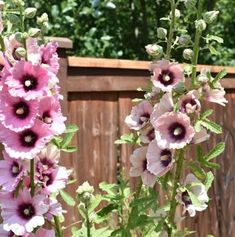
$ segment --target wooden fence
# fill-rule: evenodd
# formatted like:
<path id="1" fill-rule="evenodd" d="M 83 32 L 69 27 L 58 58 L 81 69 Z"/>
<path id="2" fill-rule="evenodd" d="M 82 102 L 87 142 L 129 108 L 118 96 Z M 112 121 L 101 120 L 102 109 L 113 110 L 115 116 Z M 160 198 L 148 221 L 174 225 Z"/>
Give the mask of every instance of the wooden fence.
<path id="1" fill-rule="evenodd" d="M 63 155 L 63 164 L 74 169 L 74 176 L 79 182 L 69 187 L 69 192 L 74 194 L 78 184 L 80 184 L 87 180 L 97 188 L 99 183 L 103 181 L 114 182 L 121 167 L 123 168 L 127 177 L 130 165 L 129 160 L 129 156 L 132 151 L 132 147 L 126 145 L 118 146 L 114 145 L 114 141 L 122 134 L 127 133 L 128 129 L 124 122 L 125 117 L 130 113 L 133 98 L 143 95 L 135 89 L 146 86 L 150 78 L 149 69 L 149 62 L 108 59 L 81 58 L 77 57 L 66 57 L 64 50 L 60 50 L 61 62 L 61 67 L 59 75 L 64 97 L 63 107 L 64 113 L 68 115 L 68 122 L 77 124 L 80 129 L 73 142 L 78 146 L 78 152 L 70 155 Z M 209 234 L 213 234 L 216 237 L 235 237 L 235 182 L 234 178 L 235 170 L 234 141 L 235 117 L 235 68 L 226 67 L 228 73 L 227 78 L 222 80 L 222 84 L 226 89 L 227 93 L 226 97 L 229 103 L 226 107 L 219 106 L 212 104 L 205 105 L 215 109 L 214 117 L 224 128 L 225 134 L 221 137 L 214 137 L 206 144 L 209 146 L 219 140 L 225 139 L 226 143 L 226 151 L 219 159 L 222 168 L 216 172 L 216 179 L 210 195 L 213 198 L 207 210 L 201 213 L 186 223 L 188 227 L 196 230 L 195 237 L 205 237 Z M 70 207 L 66 220 L 70 223 L 77 220 L 77 210 Z M 60 41 L 61 48 L 71 48 L 71 42 L 67 41 Z M 213 73 L 218 73 L 223 67 L 212 66 L 208 66 Z M 130 182 L 134 185 L 135 182 L 133 178 Z M 65 235 L 69 237 L 70 233 Z M 198 70 L 203 67 L 199 66 Z"/>

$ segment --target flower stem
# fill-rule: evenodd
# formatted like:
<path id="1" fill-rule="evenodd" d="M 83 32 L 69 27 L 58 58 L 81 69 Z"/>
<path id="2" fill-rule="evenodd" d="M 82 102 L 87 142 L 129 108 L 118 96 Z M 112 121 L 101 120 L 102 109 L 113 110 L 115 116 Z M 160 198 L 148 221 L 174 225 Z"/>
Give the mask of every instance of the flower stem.
<path id="1" fill-rule="evenodd" d="M 31 159 L 30 162 L 30 182 L 31 192 L 31 196 L 34 196 L 35 191 L 34 176 L 35 170 L 33 169 L 35 169 L 34 165 L 35 167 L 34 160 L 35 159 Z"/>
<path id="2" fill-rule="evenodd" d="M 0 37 L 0 41 L 1 51 L 4 52 L 5 51 L 5 47 L 4 40 L 1 34 Z"/>
<path id="3" fill-rule="evenodd" d="M 179 183 L 182 171 L 184 158 L 184 151 L 183 149 L 179 150 L 179 152 L 176 167 L 175 175 L 174 180 L 174 184 L 172 192 L 171 200 L 170 204 L 169 219 L 170 229 L 169 227 L 168 233 L 169 237 L 173 236 L 172 235 L 172 230 L 175 225 L 174 222 L 175 215 L 177 203 L 175 196 L 176 196 L 177 192 L 178 183 Z"/>
<path id="4" fill-rule="evenodd" d="M 86 207 L 86 214 L 85 212 L 86 220 L 86 225 L 87 233 L 87 237 L 91 237 L 91 227 L 90 223 L 91 225 L 89 218 L 88 210 Z"/>
<path id="5" fill-rule="evenodd" d="M 196 85 L 196 71 L 197 67 L 198 59 L 200 48 L 200 40 L 202 32 L 200 29 L 196 29 L 195 37 L 194 42 L 194 46 L 193 51 L 194 53 L 192 61 L 192 87 L 194 88 Z M 197 20 L 199 20 L 202 16 L 203 4 L 203 0 L 199 0 L 197 14 Z"/>
<path id="6" fill-rule="evenodd" d="M 167 42 L 167 46 L 166 57 L 168 59 L 170 59 L 171 55 L 171 50 L 173 38 L 175 25 L 175 19 L 176 19 L 175 15 L 176 5 L 175 0 L 171 0 L 171 21 L 169 34 Z"/>
<path id="7" fill-rule="evenodd" d="M 61 228 L 60 221 L 58 216 L 54 216 L 55 227 L 56 229 L 57 237 L 63 237 L 62 229 Z"/>

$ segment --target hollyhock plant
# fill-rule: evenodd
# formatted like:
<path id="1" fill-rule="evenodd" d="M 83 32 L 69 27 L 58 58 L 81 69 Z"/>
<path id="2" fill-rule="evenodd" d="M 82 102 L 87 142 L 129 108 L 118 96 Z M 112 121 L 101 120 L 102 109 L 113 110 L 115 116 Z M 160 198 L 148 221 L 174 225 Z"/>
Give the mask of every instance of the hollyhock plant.
<path id="1" fill-rule="evenodd" d="M 166 149 L 161 149 L 157 144 L 156 140 L 154 140 L 149 144 L 146 156 L 147 162 L 147 169 L 153 174 L 159 177 L 164 175 L 171 169 L 172 169 L 174 161 L 172 152 L 170 150 Z"/>
<path id="2" fill-rule="evenodd" d="M 164 149 L 178 149 L 182 148 L 191 142 L 191 141 L 195 134 L 194 128 L 191 126 L 190 122 L 190 118 L 186 115 L 182 113 L 168 112 L 158 118 L 153 125 L 156 130 L 156 139 L 159 146 Z"/>
<path id="3" fill-rule="evenodd" d="M 0 121 L 1 121 L 3 126 L 4 126 L 12 131 L 19 132 L 24 130 L 33 126 L 38 113 L 39 108 L 39 104 L 37 100 L 33 100 L 27 101 L 23 98 L 17 97 L 13 97 L 8 93 L 6 88 L 5 87 L 0 96 L 1 103 L 0 106 Z"/>
<path id="4" fill-rule="evenodd" d="M 205 186 L 192 174 L 188 174 L 185 180 L 184 184 L 187 188 L 185 191 L 183 187 L 177 190 L 177 194 L 176 198 L 179 203 L 183 205 L 183 214 L 185 214 L 187 210 L 189 214 L 192 217 L 196 215 L 196 211 L 202 211 L 206 209 L 207 207 L 207 203 L 209 200 L 209 198 L 207 194 Z M 193 194 L 199 201 L 197 205 L 193 204 L 192 200 L 190 196 Z"/>
<path id="5" fill-rule="evenodd" d="M 146 125 L 147 122 L 149 122 L 150 116 L 152 112 L 153 109 L 150 103 L 146 101 L 141 102 L 141 103 L 134 107 L 133 108 L 130 115 L 126 117 L 125 122 L 128 126 L 131 129 L 135 130 L 139 130 Z"/>
<path id="6" fill-rule="evenodd" d="M 48 90 L 48 84 L 50 80 L 52 77 L 50 73 L 49 73 L 43 68 L 39 65 L 34 65 L 30 62 L 29 62 L 22 60 L 18 62 L 17 62 L 14 67 L 12 71 L 12 74 L 7 77 L 4 81 L 8 88 L 10 94 L 15 97 L 22 97 L 26 99 L 26 100 L 30 100 L 45 96 L 49 93 Z"/>
<path id="7" fill-rule="evenodd" d="M 20 194 L 17 198 L 13 198 L 7 202 L 2 204 L 2 208 L 3 228 L 7 231 L 12 231 L 16 235 L 23 235 L 31 232 L 37 227 L 43 225 L 45 221 L 43 216 L 47 211 L 49 207 L 45 203 L 45 195 L 36 194 L 33 198 L 28 189 L 25 188 Z"/>
<path id="8" fill-rule="evenodd" d="M 47 127 L 44 123 L 39 120 L 36 120 L 34 126 L 28 129 L 26 129 L 18 133 L 10 130 L 8 129 L 2 128 L 1 131 L 0 138 L 4 146 L 6 151 L 9 155 L 10 156 L 17 159 L 21 158 L 22 159 L 30 159 L 34 158 L 34 156 L 40 152 L 51 139 L 53 134 L 52 133 Z"/>
<path id="9" fill-rule="evenodd" d="M 54 133 L 52 134 L 58 135 L 62 134 L 65 130 L 65 123 L 66 118 L 62 115 L 61 108 L 59 101 L 55 97 L 51 96 L 49 98 L 49 96 L 42 99 L 41 98 L 39 109 L 39 115 L 42 121 L 49 126 L 50 130 Z"/>
<path id="10" fill-rule="evenodd" d="M 153 187 L 156 181 L 155 182 L 155 178 L 156 176 L 150 172 L 147 168 L 147 158 L 146 160 L 147 147 L 143 147 L 136 149 L 130 157 L 130 161 L 132 165 L 131 169 L 130 170 L 130 176 L 132 177 L 136 177 L 141 176 L 142 180 L 144 184 L 150 187 Z"/>
<path id="11" fill-rule="evenodd" d="M 8 155 L 6 152 L 3 152 L 4 158 L 4 160 L 0 160 L 0 185 L 2 186 L 2 190 L 5 191 L 14 191 L 17 186 L 22 179 L 24 175 L 26 175 L 28 169 L 28 165 L 27 162 L 21 160 L 17 160 L 10 157 Z"/>
<path id="12" fill-rule="evenodd" d="M 153 84 L 156 88 L 160 88 L 162 91 L 169 92 L 179 84 L 180 81 L 181 83 L 184 79 L 184 74 L 182 69 L 178 64 L 172 63 L 171 63 L 167 60 L 162 60 L 157 62 L 152 65 L 153 76 L 151 78 Z"/>

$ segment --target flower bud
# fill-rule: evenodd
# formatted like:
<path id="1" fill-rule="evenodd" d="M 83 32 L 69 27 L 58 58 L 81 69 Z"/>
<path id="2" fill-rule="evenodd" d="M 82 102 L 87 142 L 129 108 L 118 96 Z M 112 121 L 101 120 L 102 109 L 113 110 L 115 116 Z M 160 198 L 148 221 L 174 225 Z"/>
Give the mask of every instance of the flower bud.
<path id="1" fill-rule="evenodd" d="M 186 49 L 183 51 L 183 55 L 184 59 L 188 60 L 192 60 L 193 56 L 193 50 L 191 49 Z"/>
<path id="2" fill-rule="evenodd" d="M 185 0 L 184 3 L 186 7 L 186 8 L 191 9 L 195 7 L 197 2 L 197 0 Z"/>
<path id="3" fill-rule="evenodd" d="M 201 19 L 202 20 L 197 20 L 195 23 L 195 25 L 196 29 L 200 31 L 204 31 L 206 29 L 206 25 L 207 26 L 205 21 Z"/>
<path id="4" fill-rule="evenodd" d="M 44 23 L 49 21 L 48 16 L 46 13 L 43 13 L 40 18 L 39 16 L 37 19 L 37 23 L 38 25 L 42 25 Z"/>
<path id="5" fill-rule="evenodd" d="M 176 9 L 175 10 L 175 16 L 176 18 L 180 18 L 181 15 L 180 10 Z M 170 18 L 172 16 L 172 12 L 170 12 Z"/>
<path id="6" fill-rule="evenodd" d="M 160 46 L 156 44 L 147 44 L 149 45 L 145 46 L 146 52 L 151 56 L 156 57 L 160 57 L 163 53 L 163 48 Z"/>
<path id="7" fill-rule="evenodd" d="M 165 39 L 167 36 L 167 30 L 164 28 L 161 27 L 157 28 L 157 37 L 160 39 Z"/>
<path id="8" fill-rule="evenodd" d="M 86 211 L 86 207 L 84 203 L 80 203 L 78 206 L 78 208 L 84 212 Z"/>
<path id="9" fill-rule="evenodd" d="M 220 11 L 208 11 L 210 12 L 206 12 L 203 16 L 203 18 L 207 24 L 211 24 L 212 23 L 217 19 L 219 12 Z"/>
<path id="10" fill-rule="evenodd" d="M 36 14 L 37 10 L 36 8 L 28 7 L 30 8 L 26 8 L 24 14 L 26 18 L 34 18 Z"/>
<path id="11" fill-rule="evenodd" d="M 16 33 L 15 34 L 15 38 L 18 42 L 23 43 L 24 41 L 24 37 L 23 33 L 19 32 L 18 32 Z"/>
<path id="12" fill-rule="evenodd" d="M 190 43 L 191 39 L 192 38 L 188 35 L 181 35 L 179 38 L 179 44 L 182 45 L 188 45 Z"/>
<path id="13" fill-rule="evenodd" d="M 15 51 L 15 53 L 18 59 L 19 58 L 25 58 L 26 54 L 26 52 L 25 48 L 21 47 L 18 47 Z"/>
<path id="14" fill-rule="evenodd" d="M 94 191 L 94 188 L 88 183 L 90 182 L 85 182 L 81 185 L 80 185 L 76 191 L 79 195 L 81 195 L 86 192 L 91 193 L 95 192 Z"/>
<path id="15" fill-rule="evenodd" d="M 36 28 L 30 28 L 28 34 L 30 37 L 38 37 L 40 35 L 41 31 L 40 29 Z"/>

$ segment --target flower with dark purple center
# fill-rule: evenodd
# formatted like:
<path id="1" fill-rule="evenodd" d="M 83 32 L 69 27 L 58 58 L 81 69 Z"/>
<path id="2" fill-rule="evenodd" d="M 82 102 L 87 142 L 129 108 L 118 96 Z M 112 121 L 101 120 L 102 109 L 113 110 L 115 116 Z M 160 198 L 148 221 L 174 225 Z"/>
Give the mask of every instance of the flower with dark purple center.
<path id="1" fill-rule="evenodd" d="M 161 149 L 158 145 L 155 139 L 149 145 L 148 147 L 146 156 L 147 160 L 147 169 L 153 174 L 159 177 L 164 175 L 171 169 L 172 169 L 174 162 L 173 156 L 171 151 L 167 149 Z"/>
<path id="2" fill-rule="evenodd" d="M 163 149 L 180 149 L 187 145 L 189 143 L 190 143 L 195 133 L 194 128 L 191 126 L 190 119 L 186 114 L 179 112 L 178 113 L 174 112 L 169 112 L 164 114 L 154 121 L 153 125 L 155 129 L 156 140 L 159 146 Z"/>
<path id="3" fill-rule="evenodd" d="M 163 91 L 168 92 L 170 91 L 177 86 L 179 82 L 184 80 L 184 75 L 183 70 L 180 66 L 180 65 L 173 63 L 171 63 L 167 60 L 161 60 L 156 63 L 152 64 L 152 68 L 153 74 L 151 78 L 152 81 L 154 86 L 157 88 L 159 88 Z"/>

